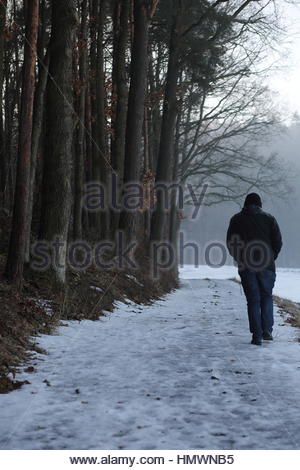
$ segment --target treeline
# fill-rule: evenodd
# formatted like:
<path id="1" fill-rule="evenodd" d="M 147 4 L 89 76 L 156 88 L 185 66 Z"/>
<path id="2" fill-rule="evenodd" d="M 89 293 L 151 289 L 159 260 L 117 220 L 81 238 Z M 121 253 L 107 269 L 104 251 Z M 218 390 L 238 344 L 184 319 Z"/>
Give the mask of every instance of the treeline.
<path id="1" fill-rule="evenodd" d="M 176 248 L 177 235 L 182 214 L 179 205 L 179 187 L 175 185 L 170 193 L 170 207 L 165 211 L 166 187 L 191 181 L 198 189 L 209 179 L 209 197 L 217 201 L 239 197 L 251 186 L 267 185 L 267 191 L 284 180 L 273 155 L 267 162 L 255 152 L 253 142 L 268 134 L 277 121 L 258 70 L 268 45 L 277 30 L 267 1 L 255 0 L 236 1 L 230 0 L 0 0 L 0 204 L 5 214 L 12 216 L 5 276 L 21 288 L 24 265 L 30 263 L 32 242 L 39 240 L 57 243 L 58 259 L 54 271 L 55 278 L 64 283 L 66 278 L 66 247 L 69 240 L 113 240 L 120 231 L 125 234 L 127 243 L 137 240 L 141 249 L 151 258 L 150 242 L 165 242 Z M 115 184 L 118 199 L 129 200 L 130 191 L 139 196 L 141 189 L 143 202 L 134 210 L 124 203 L 118 211 L 109 204 L 97 211 L 88 211 L 83 205 L 86 183 L 92 183 L 89 188 L 97 198 L 98 182 L 110 194 Z M 234 185 L 228 188 L 228 178 L 232 179 Z"/>

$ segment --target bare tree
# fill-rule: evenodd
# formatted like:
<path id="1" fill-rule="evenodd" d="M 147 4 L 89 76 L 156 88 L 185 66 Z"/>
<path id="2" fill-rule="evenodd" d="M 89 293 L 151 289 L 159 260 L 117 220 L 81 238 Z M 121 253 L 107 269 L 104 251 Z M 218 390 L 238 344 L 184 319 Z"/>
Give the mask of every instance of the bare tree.
<path id="1" fill-rule="evenodd" d="M 2 203 L 3 194 L 5 190 L 6 171 L 5 152 L 5 144 L 3 122 L 3 94 L 4 72 L 5 43 L 4 37 L 6 20 L 7 0 L 1 0 L 0 3 L 0 202 Z"/>
<path id="2" fill-rule="evenodd" d="M 118 177 L 118 195 L 122 196 L 122 186 L 124 175 L 125 143 L 127 107 L 128 99 L 128 87 L 127 82 L 128 80 L 126 68 L 127 64 L 126 57 L 126 52 L 128 48 L 130 0 L 115 0 L 113 8 L 113 28 L 114 36 L 113 48 L 112 81 L 112 116 L 111 159 L 112 166 Z M 119 221 L 119 213 L 115 211 L 111 211 L 110 224 L 110 228 L 111 236 L 118 229 Z"/>
<path id="3" fill-rule="evenodd" d="M 38 22 L 39 20 L 39 0 L 32 0 L 27 7 L 27 16 L 25 37 L 24 60 L 20 123 L 17 173 L 12 228 L 11 233 L 8 257 L 7 261 L 5 274 L 10 281 L 14 281 L 20 289 L 22 285 L 24 261 L 25 257 L 27 226 L 28 205 L 30 190 L 30 174 L 31 144 L 35 82 L 35 73 L 37 49 Z"/>
<path id="4" fill-rule="evenodd" d="M 84 178 L 85 142 L 85 120 L 86 106 L 87 84 L 88 56 L 88 46 L 87 42 L 88 28 L 88 0 L 83 0 L 81 7 L 81 26 L 78 44 L 79 62 L 79 82 L 80 92 L 78 108 L 77 139 L 76 147 L 75 164 L 74 212 L 73 223 L 73 235 L 74 239 L 82 240 L 82 202 Z"/>
<path id="5" fill-rule="evenodd" d="M 131 57 L 130 86 L 128 104 L 126 132 L 124 172 L 124 183 L 134 183 L 141 180 L 142 160 L 141 161 L 142 151 L 142 136 L 144 116 L 144 110 L 146 94 L 146 85 L 148 58 L 149 25 L 156 8 L 158 1 L 147 2 L 144 0 L 134 0 L 134 34 Z M 136 226 L 136 213 L 125 209 L 121 214 L 119 228 L 127 234 L 127 239 L 130 240 L 136 236 L 137 227 Z"/>
<path id="6" fill-rule="evenodd" d="M 46 116 L 46 147 L 44 168 L 40 238 L 48 241 L 57 243 L 57 254 L 56 261 L 53 271 L 58 282 L 65 282 L 66 270 L 66 253 L 71 212 L 72 195 L 71 190 L 71 167 L 73 132 L 73 95 L 72 84 L 73 72 L 72 67 L 73 47 L 78 20 L 75 0 L 53 0 L 52 11 L 52 29 L 50 43 L 50 56 L 49 75 L 47 87 Z"/>

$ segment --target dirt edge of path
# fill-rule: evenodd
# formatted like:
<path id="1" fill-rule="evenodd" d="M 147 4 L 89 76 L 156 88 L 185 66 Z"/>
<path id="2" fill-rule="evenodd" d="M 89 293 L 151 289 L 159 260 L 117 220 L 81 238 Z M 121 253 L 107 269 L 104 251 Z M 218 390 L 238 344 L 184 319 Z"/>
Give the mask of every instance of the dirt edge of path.
<path id="1" fill-rule="evenodd" d="M 1 307 L 0 320 L 0 394 L 7 393 L 20 387 L 29 382 L 16 380 L 17 373 L 23 369 L 27 372 L 35 373 L 35 368 L 28 365 L 28 361 L 32 358 L 35 352 L 48 354 L 36 345 L 36 337 L 42 334 L 52 334 L 57 327 L 64 324 L 65 320 L 89 320 L 96 321 L 105 314 L 114 310 L 116 301 L 127 303 L 132 302 L 136 304 L 150 304 L 178 287 L 178 281 L 173 274 L 166 274 L 159 280 L 152 279 L 147 272 L 146 262 L 141 269 L 132 271 L 128 270 L 102 270 L 91 268 L 84 271 L 69 271 L 66 288 L 54 284 L 46 273 L 29 271 L 25 273 L 25 280 L 22 292 L 18 292 L 15 287 L 7 282 L 4 278 L 0 278 L 0 303 Z M 0 269 L 3 273 L 5 256 L 0 255 Z"/>

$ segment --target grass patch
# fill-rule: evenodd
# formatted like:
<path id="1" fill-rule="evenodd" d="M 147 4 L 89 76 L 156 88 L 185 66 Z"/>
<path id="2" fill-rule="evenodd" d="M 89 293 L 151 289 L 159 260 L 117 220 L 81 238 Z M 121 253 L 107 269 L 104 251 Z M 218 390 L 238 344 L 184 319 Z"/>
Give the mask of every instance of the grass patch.
<path id="1" fill-rule="evenodd" d="M 274 300 L 279 309 L 280 314 L 281 313 L 287 313 L 290 315 L 285 321 L 293 326 L 298 327 L 300 327 L 300 303 L 294 302 L 287 299 L 281 298 L 277 296 L 273 296 Z"/>

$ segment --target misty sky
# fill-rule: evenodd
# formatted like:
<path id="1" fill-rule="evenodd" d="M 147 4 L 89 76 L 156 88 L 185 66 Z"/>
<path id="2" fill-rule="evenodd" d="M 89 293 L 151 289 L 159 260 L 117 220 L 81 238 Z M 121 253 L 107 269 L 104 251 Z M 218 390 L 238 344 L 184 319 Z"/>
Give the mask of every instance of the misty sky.
<path id="1" fill-rule="evenodd" d="M 277 152 L 281 160 L 291 167 L 294 179 L 291 183 L 292 191 L 288 201 L 281 201 L 276 195 L 276 188 L 274 188 L 274 196 L 266 196 L 258 190 L 262 197 L 265 211 L 273 214 L 278 221 L 282 232 L 284 245 L 278 260 L 277 265 L 281 267 L 300 267 L 300 245 L 299 241 L 300 227 L 300 161 L 299 157 L 300 141 L 300 121 L 292 123 L 292 119 L 285 119 L 286 123 L 289 127 L 285 135 L 281 135 L 274 139 L 270 147 L 266 149 L 266 153 Z M 286 0 L 281 0 L 283 15 L 282 21 L 288 29 L 283 42 L 278 43 L 278 52 L 273 54 L 272 61 L 277 60 L 281 67 L 275 74 L 271 73 L 267 80 L 270 87 L 276 94 L 274 98 L 277 107 L 286 111 L 286 116 L 296 112 L 300 115 L 300 0 L 298 6 L 286 3 Z M 203 208 L 199 219 L 193 222 L 189 220 L 183 221 L 182 228 L 185 234 L 185 242 L 191 241 L 196 243 L 199 247 L 200 259 L 200 264 L 205 264 L 204 253 L 205 246 L 213 241 L 225 242 L 227 228 L 231 216 L 240 210 L 239 206 L 235 203 L 223 203 L 216 206 Z M 185 250 L 184 263 L 194 263 L 193 250 Z M 232 263 L 232 259 L 228 256 L 228 262 Z M 238 201 L 241 206 L 244 201 Z"/>
<path id="2" fill-rule="evenodd" d="M 263 210 L 270 213 L 275 216 L 280 226 L 283 237 L 283 248 L 278 260 L 277 265 L 281 267 L 300 267 L 300 245 L 299 241 L 300 227 L 300 188 L 299 184 L 300 172 L 299 150 L 300 148 L 300 122 L 290 126 L 283 135 L 279 135 L 266 150 L 270 152 L 276 151 L 280 159 L 285 162 L 292 169 L 293 178 L 290 182 L 291 190 L 290 196 L 284 201 L 276 196 L 276 188 L 274 188 L 274 195 L 270 196 L 265 195 L 261 190 L 255 190 L 261 195 L 263 202 Z M 226 239 L 226 232 L 231 217 L 241 209 L 245 199 L 236 202 L 224 203 L 215 206 L 205 207 L 202 209 L 198 218 L 194 221 L 188 219 L 183 222 L 182 229 L 185 234 L 185 242 L 194 242 L 198 245 L 200 256 L 200 264 L 205 264 L 204 251 L 206 246 L 212 242 L 220 242 L 224 244 Z M 184 262 L 190 264 L 194 264 L 194 254 L 192 249 L 184 250 Z M 218 261 L 218 257 L 220 253 L 215 252 L 216 256 L 214 263 Z M 232 264 L 232 259 L 228 256 L 227 263 Z M 189 213 L 185 211 L 186 215 Z"/>
<path id="3" fill-rule="evenodd" d="M 280 66 L 280 70 L 275 74 L 272 73 L 268 79 L 270 88 L 276 92 L 278 103 L 287 109 L 291 112 L 297 112 L 300 114 L 300 53 L 300 2 L 298 1 L 296 5 L 287 3 L 285 0 L 280 0 L 282 12 L 282 21 L 286 28 L 286 33 L 282 41 L 278 45 L 278 55 L 273 54 L 273 58 Z"/>

